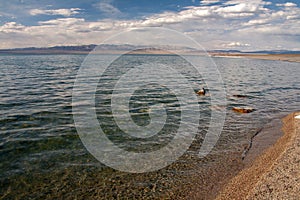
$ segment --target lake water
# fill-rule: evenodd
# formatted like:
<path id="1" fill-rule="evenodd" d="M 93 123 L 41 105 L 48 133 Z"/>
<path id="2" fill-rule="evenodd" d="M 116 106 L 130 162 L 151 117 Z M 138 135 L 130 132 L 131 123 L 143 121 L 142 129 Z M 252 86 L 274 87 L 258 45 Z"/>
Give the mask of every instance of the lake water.
<path id="1" fill-rule="evenodd" d="M 195 196 L 199 199 L 213 198 L 223 184 L 244 167 L 242 156 L 253 135 L 276 119 L 300 108 L 300 63 L 234 58 L 213 58 L 223 79 L 227 99 L 226 110 L 226 118 L 221 136 L 212 152 L 204 158 L 198 158 L 199 149 L 207 132 L 212 109 L 219 109 L 212 106 L 210 95 L 196 97 L 190 104 L 198 104 L 201 112 L 199 123 L 192 123 L 188 126 L 199 127 L 191 147 L 174 163 L 157 171 L 138 174 L 117 171 L 102 164 L 87 151 L 77 133 L 72 112 L 72 90 L 77 73 L 86 55 L 2 55 L 0 59 L 0 170 L 0 195 L 9 198 L 70 198 L 119 198 L 123 199 L 142 198 L 183 198 Z M 119 78 L 129 70 L 143 63 L 161 63 L 172 67 L 187 77 L 191 88 L 195 91 L 206 86 L 205 79 L 196 73 L 195 69 L 179 56 L 163 55 L 127 55 L 114 62 L 99 81 L 96 92 L 95 101 L 97 118 L 104 133 L 123 150 L 139 153 L 158 150 L 170 142 L 179 126 L 181 113 L 189 109 L 188 105 L 181 108 L 175 94 L 162 84 L 147 84 L 137 90 L 130 100 L 129 108 L 132 119 L 138 126 L 145 126 L 151 123 L 149 112 L 151 105 L 164 104 L 167 114 L 166 124 L 157 136 L 137 139 L 124 135 L 115 122 L 111 110 L 111 96 L 113 89 Z M 255 109 L 253 113 L 242 114 L 231 111 L 234 106 L 249 106 Z M 180 84 L 172 79 L 173 86 Z M 245 95 L 240 98 L 234 95 Z"/>

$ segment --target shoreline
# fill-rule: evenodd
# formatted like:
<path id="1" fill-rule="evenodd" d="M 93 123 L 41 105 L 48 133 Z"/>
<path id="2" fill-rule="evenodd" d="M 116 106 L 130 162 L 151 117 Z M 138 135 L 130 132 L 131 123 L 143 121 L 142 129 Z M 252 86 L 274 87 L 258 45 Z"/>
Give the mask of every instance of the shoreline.
<path id="1" fill-rule="evenodd" d="M 300 195 L 296 192 L 300 190 L 299 177 L 300 171 L 299 160 L 300 147 L 298 144 L 300 140 L 300 120 L 295 118 L 295 116 L 300 114 L 300 112 L 293 112 L 282 119 L 283 124 L 282 128 L 284 135 L 279 138 L 274 145 L 268 148 L 245 168 L 236 176 L 230 180 L 217 196 L 217 200 L 228 199 L 272 199 L 299 198 Z"/>
<path id="2" fill-rule="evenodd" d="M 243 58 L 256 59 L 267 60 L 280 61 L 295 62 L 300 63 L 300 54 L 257 54 L 235 53 L 212 53 L 211 56 L 214 57 L 218 57 L 237 58 Z"/>
<path id="3" fill-rule="evenodd" d="M 120 55 L 125 53 L 129 55 L 154 55 L 158 56 L 169 55 L 192 55 L 190 56 L 197 55 L 209 56 L 212 58 L 224 57 L 225 58 L 244 58 L 255 59 L 268 60 L 279 61 L 296 62 L 300 63 L 300 53 L 277 53 L 279 54 L 271 53 L 242 53 L 244 52 L 236 53 L 227 53 L 217 52 L 219 53 L 209 51 L 197 52 L 181 50 L 169 50 L 149 49 L 145 49 L 127 50 L 122 50 L 110 49 L 112 50 L 106 49 L 104 50 L 100 49 L 95 51 L 92 49 L 77 50 L 53 49 L 40 49 L 0 49 L 0 56 L 3 55 L 87 55 L 91 54 L 96 55 Z"/>
<path id="4" fill-rule="evenodd" d="M 273 119 L 262 127 L 262 128 L 258 130 L 256 134 L 251 138 L 251 142 L 250 147 L 244 156 L 243 161 L 245 165 L 245 168 L 250 166 L 253 162 L 256 159 L 265 151 L 277 142 L 277 140 L 281 138 L 284 134 L 284 133 L 282 129 L 283 125 L 282 119 L 287 116 L 286 115 L 285 113 L 285 115 L 281 115 Z"/>

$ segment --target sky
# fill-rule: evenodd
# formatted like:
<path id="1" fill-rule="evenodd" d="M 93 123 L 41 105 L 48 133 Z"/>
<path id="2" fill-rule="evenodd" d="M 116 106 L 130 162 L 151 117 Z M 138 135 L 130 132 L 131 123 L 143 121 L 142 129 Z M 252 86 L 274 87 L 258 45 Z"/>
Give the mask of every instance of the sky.
<path id="1" fill-rule="evenodd" d="M 84 0 L 0 0 L 0 48 L 41 47 L 69 45 L 99 44 L 108 37 L 130 29 L 148 27 L 162 27 L 172 29 L 192 38 L 206 49 L 267 50 L 300 50 L 300 0 L 285 1 L 281 0 L 200 0 Z"/>

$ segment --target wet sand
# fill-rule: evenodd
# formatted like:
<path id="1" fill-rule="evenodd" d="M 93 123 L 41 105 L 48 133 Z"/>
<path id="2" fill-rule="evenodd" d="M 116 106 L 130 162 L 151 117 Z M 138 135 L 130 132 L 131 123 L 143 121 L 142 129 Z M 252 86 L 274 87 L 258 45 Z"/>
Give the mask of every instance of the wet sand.
<path id="1" fill-rule="evenodd" d="M 255 54 L 237 53 L 239 54 L 231 53 L 233 54 L 225 53 L 214 53 L 210 55 L 214 57 L 224 57 L 247 58 L 257 59 L 270 60 L 286 61 L 291 62 L 300 62 L 300 54 Z"/>
<path id="2" fill-rule="evenodd" d="M 299 191 L 300 191 L 300 135 L 300 119 L 296 119 L 295 116 L 300 115 L 300 112 L 296 112 L 286 116 L 283 120 L 283 128 L 284 135 L 278 139 L 276 143 L 266 150 L 246 168 L 243 170 L 228 183 L 219 194 L 216 199 L 295 199 L 299 199 L 300 197 Z"/>

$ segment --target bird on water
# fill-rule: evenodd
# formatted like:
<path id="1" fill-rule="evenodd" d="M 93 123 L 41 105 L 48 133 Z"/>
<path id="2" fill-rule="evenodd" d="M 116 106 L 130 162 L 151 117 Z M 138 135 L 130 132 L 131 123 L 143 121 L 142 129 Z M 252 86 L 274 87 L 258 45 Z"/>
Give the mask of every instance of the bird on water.
<path id="1" fill-rule="evenodd" d="M 205 95 L 206 94 L 206 90 L 207 89 L 203 88 L 201 89 L 196 93 L 199 95 Z"/>

